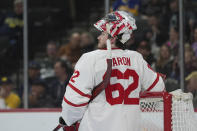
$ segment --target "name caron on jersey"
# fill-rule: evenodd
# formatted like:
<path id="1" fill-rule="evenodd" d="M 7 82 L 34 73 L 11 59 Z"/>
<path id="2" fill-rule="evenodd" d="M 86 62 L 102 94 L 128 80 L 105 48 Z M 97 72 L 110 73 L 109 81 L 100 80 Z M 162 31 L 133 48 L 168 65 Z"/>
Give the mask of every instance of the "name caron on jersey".
<path id="1" fill-rule="evenodd" d="M 130 66 L 131 65 L 130 62 L 130 58 L 128 57 L 115 57 L 117 58 L 112 58 L 112 60 L 113 64 L 112 62 L 113 66 L 125 65 Z"/>

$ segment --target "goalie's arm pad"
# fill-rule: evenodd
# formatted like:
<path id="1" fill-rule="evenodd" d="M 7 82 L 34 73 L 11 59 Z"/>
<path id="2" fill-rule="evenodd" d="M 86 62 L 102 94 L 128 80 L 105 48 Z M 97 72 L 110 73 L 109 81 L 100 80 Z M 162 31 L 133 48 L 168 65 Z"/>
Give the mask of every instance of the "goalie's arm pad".
<path id="1" fill-rule="evenodd" d="M 94 70 L 93 66 L 92 66 L 94 62 L 94 58 L 91 56 L 93 55 L 85 54 L 79 59 L 75 67 L 75 72 L 71 78 L 68 85 L 67 85 L 65 94 L 63 99 L 62 106 L 62 113 L 61 115 L 64 119 L 68 126 L 69 126 L 82 119 L 82 118 L 84 114 L 87 109 L 88 103 L 90 99 L 92 94 L 91 93 L 94 86 Z"/>

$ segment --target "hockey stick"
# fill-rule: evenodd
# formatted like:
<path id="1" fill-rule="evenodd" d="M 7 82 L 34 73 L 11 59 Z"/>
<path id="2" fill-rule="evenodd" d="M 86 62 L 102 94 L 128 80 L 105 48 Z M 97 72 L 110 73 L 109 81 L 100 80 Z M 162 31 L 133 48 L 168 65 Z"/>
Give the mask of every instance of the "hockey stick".
<path id="1" fill-rule="evenodd" d="M 63 128 L 63 127 L 61 119 L 63 118 L 59 117 L 59 123 L 53 130 L 53 131 L 57 131 L 61 128 Z"/>
<path id="2" fill-rule="evenodd" d="M 68 126 L 62 126 L 61 124 L 57 124 L 59 125 L 54 129 L 53 130 L 53 131 L 57 131 L 61 128 L 63 128 L 63 131 L 77 131 L 78 127 L 76 125 Z"/>
<path id="3" fill-rule="evenodd" d="M 105 87 L 106 89 L 110 81 L 110 79 L 112 68 L 112 59 L 111 48 L 111 44 L 109 38 L 107 41 L 107 48 L 108 52 L 107 61 L 107 70 L 104 76 L 104 80 L 94 88 L 92 92 L 92 96 L 89 102 L 89 103 L 97 96 L 104 90 L 105 90 Z"/>
<path id="4" fill-rule="evenodd" d="M 56 128 L 53 129 L 53 131 L 57 131 L 62 127 L 59 123 Z"/>

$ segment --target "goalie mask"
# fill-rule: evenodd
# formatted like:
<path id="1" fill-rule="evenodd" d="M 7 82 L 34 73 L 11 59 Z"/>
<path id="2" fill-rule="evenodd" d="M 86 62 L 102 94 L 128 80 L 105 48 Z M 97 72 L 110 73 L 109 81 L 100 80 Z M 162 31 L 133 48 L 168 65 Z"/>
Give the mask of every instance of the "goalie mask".
<path id="1" fill-rule="evenodd" d="M 134 29 L 135 31 L 137 28 L 136 24 L 135 23 L 135 19 L 130 16 L 127 12 L 123 11 L 116 11 L 108 14 L 104 18 L 100 20 L 96 23 L 94 25 L 97 29 L 101 31 L 105 31 L 113 37 L 122 36 L 119 39 L 123 44 L 129 40 L 131 35 Z"/>

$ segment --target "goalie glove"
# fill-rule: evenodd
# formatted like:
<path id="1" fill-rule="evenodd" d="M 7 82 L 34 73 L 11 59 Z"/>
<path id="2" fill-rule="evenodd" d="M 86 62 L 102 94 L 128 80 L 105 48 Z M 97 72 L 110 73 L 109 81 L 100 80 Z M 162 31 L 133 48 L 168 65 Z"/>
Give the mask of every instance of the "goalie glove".
<path id="1" fill-rule="evenodd" d="M 58 126 L 52 131 L 58 131 L 61 127 L 63 130 L 64 131 L 78 131 L 79 123 L 76 123 L 70 126 L 68 126 L 62 117 L 59 117 L 59 122 Z"/>
<path id="2" fill-rule="evenodd" d="M 59 117 L 59 123 L 61 126 L 62 127 L 68 126 L 67 125 L 62 117 Z"/>
<path id="3" fill-rule="evenodd" d="M 52 131 L 57 131 L 61 128 L 63 128 L 64 131 L 66 131 L 65 128 L 66 126 L 67 128 L 67 125 L 62 117 L 59 117 L 59 122 L 58 126 Z"/>

